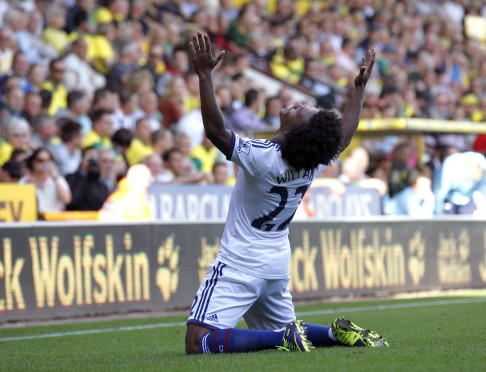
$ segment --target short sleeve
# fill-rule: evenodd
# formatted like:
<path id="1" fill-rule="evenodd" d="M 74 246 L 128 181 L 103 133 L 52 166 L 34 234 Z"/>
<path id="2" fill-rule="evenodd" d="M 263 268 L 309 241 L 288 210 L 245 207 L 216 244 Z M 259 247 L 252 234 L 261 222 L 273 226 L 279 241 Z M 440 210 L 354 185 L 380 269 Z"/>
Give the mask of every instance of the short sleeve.
<path id="1" fill-rule="evenodd" d="M 240 166 L 248 174 L 255 177 L 267 171 L 272 165 L 274 161 L 276 152 L 280 151 L 279 149 L 279 145 L 273 142 L 266 140 L 257 140 L 243 137 L 235 133 L 233 135 L 233 149 L 231 155 L 228 159 Z"/>

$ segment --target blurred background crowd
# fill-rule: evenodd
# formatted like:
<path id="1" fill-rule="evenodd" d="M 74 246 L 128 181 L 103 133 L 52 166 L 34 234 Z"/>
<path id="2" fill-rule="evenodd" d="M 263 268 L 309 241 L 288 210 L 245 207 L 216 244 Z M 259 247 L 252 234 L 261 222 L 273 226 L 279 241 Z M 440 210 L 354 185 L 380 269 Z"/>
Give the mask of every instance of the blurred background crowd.
<path id="1" fill-rule="evenodd" d="M 191 68 L 186 44 L 196 30 L 208 32 L 215 48 L 228 51 L 215 76 L 217 98 L 229 129 L 250 135 L 275 133 L 279 126 L 279 109 L 295 102 L 295 92 L 303 93 L 320 107 L 341 111 L 348 101 L 348 93 L 366 49 L 377 49 L 377 62 L 368 87 L 362 117 L 367 119 L 388 118 L 424 118 L 480 123 L 486 121 L 486 6 L 482 0 L 385 0 L 275 1 L 253 0 L 5 0 L 0 3 L 0 182 L 35 183 L 40 213 L 68 210 L 100 210 L 132 166 L 142 164 L 150 171 L 145 187 L 151 182 L 174 184 L 233 184 L 237 169 L 205 138 L 200 110 L 198 79 Z M 362 140 L 320 175 L 316 185 L 329 188 L 338 195 L 349 185 L 376 188 L 384 200 L 384 213 L 423 216 L 477 213 L 484 204 L 484 181 L 486 177 L 486 141 L 483 135 L 447 135 L 424 135 L 425 150 L 418 149 L 416 137 L 396 135 Z M 279 91 L 270 93 L 263 82 L 247 75 L 249 68 L 279 81 Z M 311 218 L 314 211 L 304 202 L 296 217 Z M 145 180 L 144 171 L 133 172 Z"/>

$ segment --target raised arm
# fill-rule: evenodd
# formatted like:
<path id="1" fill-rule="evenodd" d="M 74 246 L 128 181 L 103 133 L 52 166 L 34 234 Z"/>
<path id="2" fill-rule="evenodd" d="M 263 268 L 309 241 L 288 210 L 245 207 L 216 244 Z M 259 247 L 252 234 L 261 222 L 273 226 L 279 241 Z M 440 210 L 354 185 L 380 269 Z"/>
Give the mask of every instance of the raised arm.
<path id="1" fill-rule="evenodd" d="M 204 127 L 206 135 L 211 142 L 226 156 L 231 156 L 232 146 L 232 133 L 225 128 L 223 116 L 216 101 L 211 73 L 223 58 L 224 51 L 221 51 L 217 56 L 213 56 L 208 35 L 200 32 L 193 35 L 189 50 L 194 69 L 199 78 L 201 109 Z"/>
<path id="2" fill-rule="evenodd" d="M 359 73 L 354 80 L 354 88 L 350 100 L 343 113 L 342 121 L 343 131 L 343 137 L 341 149 L 341 153 L 348 146 L 357 129 L 359 123 L 364 97 L 365 88 L 373 68 L 375 61 L 375 50 L 373 49 L 368 51 L 366 57 L 363 57 Z"/>

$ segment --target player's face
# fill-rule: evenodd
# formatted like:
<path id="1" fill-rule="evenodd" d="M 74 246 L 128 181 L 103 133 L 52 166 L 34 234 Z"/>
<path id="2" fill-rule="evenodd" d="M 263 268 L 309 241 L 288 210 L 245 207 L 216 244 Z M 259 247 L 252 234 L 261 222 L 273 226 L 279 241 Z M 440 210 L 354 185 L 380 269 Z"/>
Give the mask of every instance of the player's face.
<path id="1" fill-rule="evenodd" d="M 316 114 L 319 110 L 317 108 L 310 106 L 306 106 L 299 102 L 298 104 L 288 106 L 280 110 L 280 117 L 281 123 L 280 130 L 287 131 L 295 125 L 301 125 L 301 124 L 309 121 L 312 116 Z"/>

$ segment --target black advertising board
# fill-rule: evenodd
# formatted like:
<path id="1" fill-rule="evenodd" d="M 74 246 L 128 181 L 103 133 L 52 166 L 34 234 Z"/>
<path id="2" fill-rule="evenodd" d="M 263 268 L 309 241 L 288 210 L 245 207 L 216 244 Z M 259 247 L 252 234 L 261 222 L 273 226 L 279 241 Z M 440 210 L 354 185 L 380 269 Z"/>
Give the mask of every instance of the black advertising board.
<path id="1" fill-rule="evenodd" d="M 199 283 L 217 254 L 223 227 L 222 223 L 161 224 L 101 224 L 39 223 L 2 225 L 0 229 L 0 322 L 20 320 L 49 319 L 140 311 L 152 311 L 184 309 L 189 307 Z M 360 222 L 341 221 L 332 222 L 292 223 L 290 227 L 292 254 L 290 269 L 292 294 L 295 300 L 324 298 L 329 296 L 376 295 L 437 289 L 486 287 L 486 228 L 483 221 L 465 220 L 377 220 Z"/>

